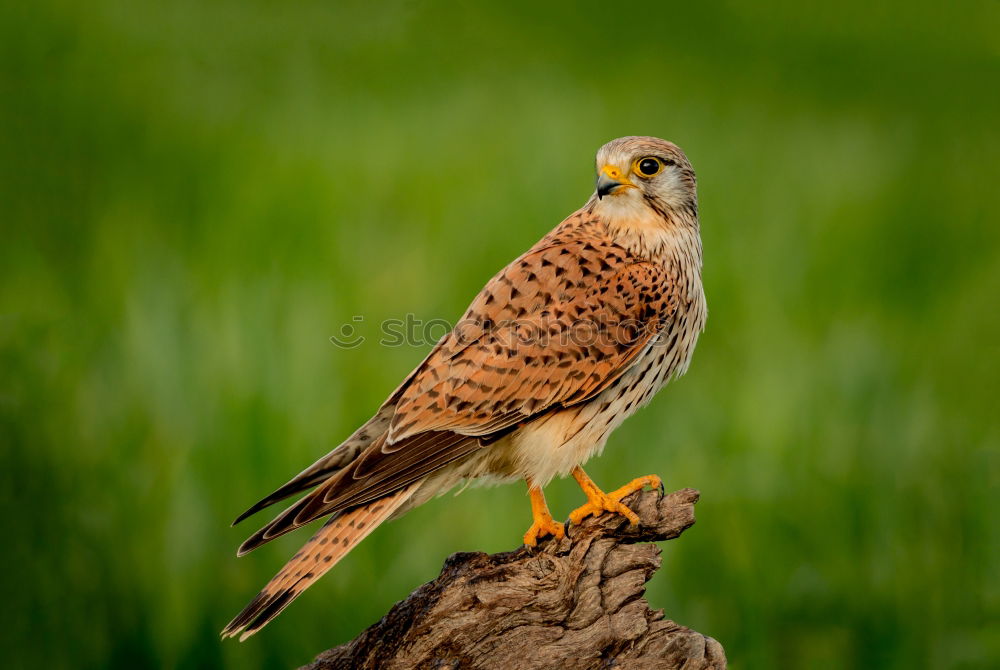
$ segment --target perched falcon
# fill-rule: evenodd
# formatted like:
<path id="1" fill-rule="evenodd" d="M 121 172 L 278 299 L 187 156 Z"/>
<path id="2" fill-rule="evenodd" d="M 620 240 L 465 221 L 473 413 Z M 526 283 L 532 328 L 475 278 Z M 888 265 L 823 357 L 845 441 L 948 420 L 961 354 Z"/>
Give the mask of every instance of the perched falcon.
<path id="1" fill-rule="evenodd" d="M 673 143 L 650 137 L 624 137 L 605 144 L 597 153 L 596 190 L 587 203 L 489 281 L 454 328 L 388 398 L 373 417 L 343 443 L 240 516 L 236 522 L 294 494 L 313 489 L 241 544 L 239 555 L 324 516 L 329 520 L 223 631 L 223 636 L 248 637 L 264 626 L 379 525 L 466 481 L 526 481 L 534 519 L 523 541 L 532 547 L 543 536 L 563 537 L 565 528 L 550 515 L 542 489 L 554 476 L 573 475 L 588 501 L 569 516 L 570 523 L 607 512 L 623 515 L 634 525 L 639 519 L 620 499 L 645 486 L 661 486 L 656 475 L 641 477 L 610 493 L 600 490 L 580 466 L 603 448 L 611 431 L 688 366 L 707 313 L 701 278 L 702 257 L 694 171 L 684 153 Z"/>

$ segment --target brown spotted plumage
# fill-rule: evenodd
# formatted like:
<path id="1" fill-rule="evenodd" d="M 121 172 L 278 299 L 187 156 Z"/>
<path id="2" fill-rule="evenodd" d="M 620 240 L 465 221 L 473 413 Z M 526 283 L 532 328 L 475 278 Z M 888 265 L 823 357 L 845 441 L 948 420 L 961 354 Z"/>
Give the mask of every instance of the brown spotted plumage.
<path id="1" fill-rule="evenodd" d="M 353 509 L 346 513 L 330 519 L 300 550 L 229 625 L 224 634 L 235 634 L 241 631 L 241 640 L 250 636 L 278 614 L 299 594 L 317 580 L 375 528 L 396 510 L 410 492 L 411 485 L 371 503 Z"/>
<path id="2" fill-rule="evenodd" d="M 684 373 L 706 318 L 694 173 L 682 150 L 667 141 L 646 137 L 626 137 L 608 143 L 597 154 L 597 191 L 584 206 L 489 281 L 454 328 L 388 398 L 376 415 L 339 447 L 240 516 L 237 521 L 291 495 L 313 489 L 242 544 L 240 554 L 321 517 L 331 516 L 328 522 L 222 633 L 243 638 L 260 629 L 382 521 L 392 518 L 465 481 L 527 480 L 535 519 L 524 540 L 532 545 L 545 535 L 561 536 L 564 527 L 551 519 L 541 489 L 553 477 L 573 473 L 589 501 L 569 516 L 572 523 L 590 514 L 619 513 L 634 521 L 635 517 L 619 500 L 639 487 L 660 485 L 657 476 L 642 477 L 610 493 L 603 493 L 579 466 L 603 447 L 610 432 L 673 377 Z"/>

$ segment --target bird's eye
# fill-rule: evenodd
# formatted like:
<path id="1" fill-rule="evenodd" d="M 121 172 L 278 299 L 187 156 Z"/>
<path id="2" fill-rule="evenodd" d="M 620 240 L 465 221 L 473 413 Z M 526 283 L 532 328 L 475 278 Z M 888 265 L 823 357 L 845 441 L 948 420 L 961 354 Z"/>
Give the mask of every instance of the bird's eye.
<path id="1" fill-rule="evenodd" d="M 663 164 L 658 158 L 652 157 L 646 157 L 638 160 L 636 162 L 635 168 L 637 173 L 645 177 L 650 177 L 656 175 L 662 169 Z"/>

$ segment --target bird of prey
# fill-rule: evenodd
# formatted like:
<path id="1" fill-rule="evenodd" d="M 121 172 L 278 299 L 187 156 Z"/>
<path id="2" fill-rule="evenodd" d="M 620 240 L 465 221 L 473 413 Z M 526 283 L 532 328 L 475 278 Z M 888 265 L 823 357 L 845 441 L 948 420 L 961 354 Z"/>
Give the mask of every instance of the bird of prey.
<path id="1" fill-rule="evenodd" d="M 677 145 L 654 137 L 617 138 L 598 149 L 596 188 L 588 202 L 488 281 L 455 327 L 387 398 L 375 415 L 339 446 L 245 512 L 233 524 L 291 495 L 310 491 L 240 545 L 239 555 L 324 516 L 328 521 L 223 631 L 223 636 L 248 637 L 263 627 L 379 525 L 466 481 L 526 481 L 534 520 L 522 539 L 532 547 L 544 536 L 564 537 L 564 526 L 551 517 L 542 489 L 555 476 L 573 475 L 588 501 L 568 516 L 571 524 L 591 515 L 620 514 L 636 525 L 638 517 L 620 501 L 643 486 L 661 486 L 657 475 L 642 476 L 614 491 L 604 493 L 580 466 L 603 448 L 610 433 L 669 381 L 685 372 L 708 313 L 701 278 L 702 256 L 694 170 Z"/>

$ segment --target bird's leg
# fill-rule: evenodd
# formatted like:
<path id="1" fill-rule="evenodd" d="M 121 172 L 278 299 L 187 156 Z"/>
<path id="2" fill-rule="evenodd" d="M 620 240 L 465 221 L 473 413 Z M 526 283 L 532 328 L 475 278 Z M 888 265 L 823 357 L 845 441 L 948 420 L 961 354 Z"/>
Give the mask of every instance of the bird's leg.
<path id="1" fill-rule="evenodd" d="M 632 525 L 638 525 L 639 517 L 630 509 L 619 501 L 623 498 L 636 491 L 640 490 L 647 485 L 654 488 L 662 487 L 662 483 L 659 477 L 655 475 L 650 475 L 637 478 L 625 485 L 609 493 L 603 492 L 589 477 L 580 466 L 576 466 L 571 473 L 583 490 L 588 499 L 587 503 L 573 511 L 569 518 L 571 523 L 577 524 L 589 515 L 599 516 L 605 512 L 611 512 L 620 514 L 626 517 Z"/>
<path id="2" fill-rule="evenodd" d="M 537 545 L 538 539 L 547 535 L 553 535 L 557 540 L 563 538 L 565 534 L 563 523 L 554 521 L 549 510 L 541 487 L 532 483 L 530 479 L 526 481 L 528 485 L 533 517 L 533 523 L 525 534 L 523 539 L 525 545 L 533 547 Z"/>

